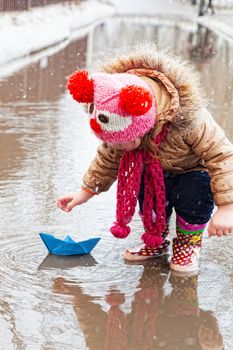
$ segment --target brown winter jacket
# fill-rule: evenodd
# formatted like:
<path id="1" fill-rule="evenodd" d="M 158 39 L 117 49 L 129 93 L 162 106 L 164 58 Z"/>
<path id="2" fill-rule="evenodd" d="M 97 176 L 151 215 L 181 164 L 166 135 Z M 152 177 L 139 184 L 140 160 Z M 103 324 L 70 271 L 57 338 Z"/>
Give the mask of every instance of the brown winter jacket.
<path id="1" fill-rule="evenodd" d="M 208 171 L 211 178 L 211 186 L 216 206 L 233 203 L 233 146 L 226 137 L 221 129 L 204 106 L 197 76 L 192 69 L 178 59 L 163 53 L 155 52 L 154 48 L 145 47 L 137 51 L 120 57 L 104 66 L 102 70 L 109 73 L 124 72 L 135 74 L 147 82 L 154 92 L 157 108 L 156 124 L 153 133 L 153 137 L 159 133 L 165 123 L 169 123 L 169 130 L 165 140 L 161 144 L 158 150 L 154 149 L 154 155 L 159 158 L 164 170 L 173 174 L 197 170 Z M 98 147 L 97 154 L 83 178 L 84 185 L 100 193 L 108 190 L 117 178 L 118 168 L 122 152 L 113 149 L 107 143 L 103 143 Z M 144 135 L 141 148 L 147 149 L 148 135 Z"/>

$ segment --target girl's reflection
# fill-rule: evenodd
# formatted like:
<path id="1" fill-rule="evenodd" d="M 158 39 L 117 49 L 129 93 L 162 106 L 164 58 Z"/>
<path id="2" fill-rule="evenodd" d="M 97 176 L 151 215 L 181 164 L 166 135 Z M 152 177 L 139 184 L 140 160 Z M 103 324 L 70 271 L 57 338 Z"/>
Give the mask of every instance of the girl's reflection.
<path id="1" fill-rule="evenodd" d="M 180 276 L 168 271 L 166 263 L 162 266 L 153 261 L 145 263 L 143 273 L 139 281 L 138 288 L 134 296 L 131 312 L 128 314 L 123 312 L 121 306 L 125 301 L 125 295 L 113 288 L 109 292 L 104 299 L 109 305 L 109 312 L 104 312 L 100 305 L 96 304 L 96 299 L 84 293 L 82 289 L 78 284 L 74 284 L 63 278 L 55 278 L 53 285 L 53 292 L 71 296 L 74 310 L 84 335 L 88 349 L 93 350 L 147 350 L 161 348 L 168 350 L 189 350 L 223 350 L 223 340 L 216 319 L 211 312 L 200 309 L 198 305 L 197 288 L 197 276 Z M 169 288 L 164 288 L 165 283 L 170 283 L 171 293 L 164 291 Z"/>

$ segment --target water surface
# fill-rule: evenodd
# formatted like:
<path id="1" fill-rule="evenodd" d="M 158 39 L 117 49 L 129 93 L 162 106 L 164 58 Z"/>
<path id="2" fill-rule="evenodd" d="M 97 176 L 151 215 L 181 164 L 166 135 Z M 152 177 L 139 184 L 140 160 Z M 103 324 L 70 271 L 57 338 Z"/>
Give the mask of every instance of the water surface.
<path id="1" fill-rule="evenodd" d="M 66 77 L 76 68 L 92 67 L 97 60 L 105 56 L 107 50 L 114 50 L 122 46 L 130 46 L 139 41 L 150 41 L 190 60 L 201 73 L 202 82 L 210 99 L 209 108 L 220 125 L 224 128 L 229 139 L 233 142 L 233 93 L 232 45 L 205 28 L 177 19 L 170 21 L 148 17 L 138 18 L 123 17 L 112 19 L 95 28 L 83 38 L 68 43 L 66 47 L 52 55 L 43 57 L 0 80 L 0 86 L 0 190 L 1 194 L 0 229 L 0 321 L 1 349 L 31 349 L 58 350 L 81 349 L 104 350 L 159 349 L 173 350 L 224 349 L 231 350 L 233 345 L 232 334 L 233 309 L 232 238 L 214 239 L 205 239 L 199 276 L 182 277 L 169 272 L 167 259 L 151 261 L 143 264 L 129 264 L 123 261 L 121 254 L 124 248 L 138 241 L 142 230 L 140 220 L 137 214 L 132 224 L 132 235 L 125 240 L 116 240 L 107 231 L 114 219 L 115 185 L 109 192 L 96 197 L 92 201 L 67 214 L 56 209 L 55 200 L 59 195 L 76 191 L 79 187 L 82 176 L 94 154 L 98 141 L 90 134 L 86 115 L 65 91 Z M 75 239 L 81 240 L 96 236 L 103 237 L 90 256 L 67 258 L 48 256 L 46 250 L 38 236 L 41 231 L 50 232 L 61 238 L 70 233 Z"/>

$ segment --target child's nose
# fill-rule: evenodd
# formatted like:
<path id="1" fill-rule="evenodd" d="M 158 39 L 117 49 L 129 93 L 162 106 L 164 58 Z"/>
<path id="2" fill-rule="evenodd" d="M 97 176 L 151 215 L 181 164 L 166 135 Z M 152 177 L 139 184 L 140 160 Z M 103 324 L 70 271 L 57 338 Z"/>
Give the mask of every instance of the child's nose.
<path id="1" fill-rule="evenodd" d="M 100 133 L 102 130 L 100 124 L 97 124 L 99 123 L 95 120 L 97 119 L 91 118 L 90 121 L 90 126 L 92 130 L 96 133 Z"/>

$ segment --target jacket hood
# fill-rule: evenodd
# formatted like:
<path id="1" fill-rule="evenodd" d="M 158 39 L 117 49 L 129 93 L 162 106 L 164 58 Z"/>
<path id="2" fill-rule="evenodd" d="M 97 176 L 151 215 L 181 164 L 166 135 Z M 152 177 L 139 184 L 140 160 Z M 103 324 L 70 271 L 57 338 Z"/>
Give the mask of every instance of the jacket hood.
<path id="1" fill-rule="evenodd" d="M 203 97 L 203 93 L 200 87 L 199 75 L 187 61 L 180 57 L 175 57 L 166 51 L 158 51 L 154 45 L 145 44 L 132 48 L 129 51 L 119 55 L 114 53 L 114 59 L 110 58 L 105 61 L 105 63 L 99 66 L 99 70 L 109 73 L 130 73 L 149 78 L 158 83 L 163 85 L 169 94 L 171 99 L 169 111 L 164 114 L 164 121 L 176 122 L 183 126 L 192 119 L 193 113 L 205 105 L 205 100 Z"/>

